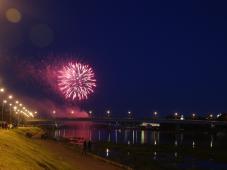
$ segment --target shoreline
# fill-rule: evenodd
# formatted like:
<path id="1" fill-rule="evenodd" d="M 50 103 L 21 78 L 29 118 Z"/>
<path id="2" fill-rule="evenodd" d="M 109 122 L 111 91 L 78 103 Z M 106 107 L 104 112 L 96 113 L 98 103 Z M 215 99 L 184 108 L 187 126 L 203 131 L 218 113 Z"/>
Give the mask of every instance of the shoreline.
<path id="1" fill-rule="evenodd" d="M 93 154 L 88 153 L 87 155 L 83 155 L 81 150 L 77 147 L 67 146 L 63 142 L 59 142 L 47 139 L 41 139 L 41 134 L 44 133 L 43 129 L 36 127 L 26 127 L 22 128 L 8 130 L 0 129 L 0 169 L 14 170 L 17 169 L 31 169 L 35 170 L 41 169 L 52 170 L 50 169 L 83 170 L 90 170 L 88 169 L 97 170 L 109 170 L 132 169 L 128 167 L 100 157 Z M 30 133 L 33 135 L 30 139 L 27 134 Z"/>

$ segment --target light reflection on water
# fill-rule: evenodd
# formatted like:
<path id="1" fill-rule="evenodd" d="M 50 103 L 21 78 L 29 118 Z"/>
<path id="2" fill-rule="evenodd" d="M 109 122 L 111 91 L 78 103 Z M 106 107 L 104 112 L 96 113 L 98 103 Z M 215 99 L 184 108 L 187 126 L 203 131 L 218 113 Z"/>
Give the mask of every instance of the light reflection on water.
<path id="1" fill-rule="evenodd" d="M 173 144 L 175 147 L 183 145 L 191 145 L 192 149 L 198 147 L 198 142 L 202 143 L 211 148 L 215 147 L 215 138 L 213 134 L 190 134 L 185 135 L 185 132 L 178 132 L 180 133 L 151 130 L 131 129 L 104 128 L 92 123 L 88 122 L 77 122 L 73 123 L 68 127 L 55 130 L 53 135 L 56 138 L 62 137 L 67 138 L 80 138 L 84 140 L 90 140 L 94 142 L 111 142 L 117 144 L 150 144 L 155 146 L 161 144 Z"/>
<path id="2" fill-rule="evenodd" d="M 225 147 L 221 141 L 218 136 L 212 133 L 196 132 L 197 133 L 190 132 L 190 133 L 182 131 L 178 132 L 172 132 L 152 130 L 132 129 L 122 129 L 111 127 L 105 127 L 95 124 L 88 122 L 78 122 L 70 124 L 68 128 L 62 128 L 54 131 L 54 137 L 75 138 L 80 138 L 84 140 L 90 140 L 94 143 L 101 142 L 109 142 L 117 144 L 126 144 L 132 146 L 135 144 L 143 145 L 147 144 L 155 147 L 155 148 L 160 145 L 168 145 L 174 148 L 182 147 L 186 146 L 192 149 L 192 150 L 209 149 L 213 150 L 220 145 Z M 182 157 L 182 153 L 177 151 L 173 151 L 168 155 L 165 153 L 160 153 L 157 149 L 151 152 L 151 159 L 157 161 L 164 159 L 168 159 L 168 161 L 172 161 L 177 160 Z M 186 168 L 191 167 L 203 166 L 203 164 L 200 165 L 200 161 L 194 159 L 194 157 L 192 162 L 190 157 L 187 161 L 185 154 L 184 163 L 179 164 L 182 168 L 182 169 Z M 115 154 L 115 151 L 109 148 L 105 148 L 103 151 L 103 156 L 110 158 Z M 211 157 L 206 159 L 207 163 L 214 167 L 218 167 L 220 165 L 210 161 Z M 227 165 L 222 165 L 223 167 L 227 169 Z M 129 151 L 126 155 L 130 156 Z"/>
<path id="3" fill-rule="evenodd" d="M 59 129 L 54 131 L 54 137 L 57 138 L 61 137 L 66 138 L 82 138 L 85 140 L 90 140 L 94 142 L 100 142 L 98 141 L 105 142 L 111 142 L 117 144 L 143 144 L 147 144 L 158 145 L 160 140 L 160 132 L 158 131 L 137 130 L 123 130 L 119 131 L 118 129 L 109 130 L 105 129 L 97 129 L 89 128 L 83 129 L 71 128 L 68 128 L 64 129 Z"/>

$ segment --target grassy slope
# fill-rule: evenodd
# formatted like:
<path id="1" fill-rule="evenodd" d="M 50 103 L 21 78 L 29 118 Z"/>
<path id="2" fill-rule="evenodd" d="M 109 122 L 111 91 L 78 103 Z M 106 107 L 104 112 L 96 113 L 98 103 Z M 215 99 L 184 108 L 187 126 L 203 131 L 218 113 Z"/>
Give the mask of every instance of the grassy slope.
<path id="1" fill-rule="evenodd" d="M 23 129 L 11 130 L 1 130 L 0 133 L 0 167 L 3 169 L 55 169 L 57 164 L 59 169 L 72 169 L 68 163 L 62 162 L 55 158 L 57 157 L 51 153 L 46 149 L 38 144 L 34 142 L 32 142 L 33 139 L 28 138 L 24 135 L 26 131 L 30 131 L 34 133 L 41 132 L 41 129 L 37 128 L 27 129 L 29 128 L 21 128 Z"/>

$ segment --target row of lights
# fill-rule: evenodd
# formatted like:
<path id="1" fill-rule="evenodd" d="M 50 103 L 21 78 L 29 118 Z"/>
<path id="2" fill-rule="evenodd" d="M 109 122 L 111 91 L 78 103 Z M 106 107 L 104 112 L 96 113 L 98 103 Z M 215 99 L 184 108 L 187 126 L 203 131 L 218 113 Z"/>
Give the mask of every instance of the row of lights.
<path id="1" fill-rule="evenodd" d="M 179 119 L 184 120 L 184 115 L 181 114 L 181 116 L 177 111 L 176 113 L 175 111 L 174 116 L 176 119 L 179 115 L 180 117 L 181 118 Z M 112 111 L 108 110 L 106 112 L 107 117 L 110 117 L 111 112 Z M 159 113 L 156 111 L 154 112 L 153 113 L 154 117 L 157 117 Z M 209 118 L 211 119 L 215 117 L 214 116 L 213 114 L 209 114 Z M 132 116 L 132 112 L 130 111 L 126 112 L 128 113 L 128 116 Z M 192 118 L 196 118 L 196 113 L 192 113 Z M 91 116 L 93 112 L 91 110 L 88 112 Z M 219 113 L 221 114 L 217 114 L 217 118 L 221 116 L 223 114 Z"/>
<path id="2" fill-rule="evenodd" d="M 3 122 L 3 118 L 4 106 L 8 103 L 9 103 L 10 111 L 10 117 L 11 115 L 11 109 L 13 106 L 13 109 L 17 115 L 18 114 L 20 113 L 27 117 L 31 117 L 33 118 L 35 113 L 36 115 L 37 113 L 37 111 L 33 112 L 27 109 L 22 103 L 17 100 L 16 99 L 15 104 L 11 104 L 13 103 L 12 99 L 13 101 L 13 95 L 9 95 L 7 100 L 5 99 L 3 99 L 2 104 L 2 120 Z M 5 93 L 5 89 L 4 88 L 0 88 L 0 92 L 1 94 Z"/>

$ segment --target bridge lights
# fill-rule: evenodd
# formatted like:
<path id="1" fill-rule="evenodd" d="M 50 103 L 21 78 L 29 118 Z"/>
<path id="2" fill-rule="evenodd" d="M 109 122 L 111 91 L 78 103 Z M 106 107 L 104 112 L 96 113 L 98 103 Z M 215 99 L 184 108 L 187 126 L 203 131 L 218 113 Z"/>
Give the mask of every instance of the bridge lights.
<path id="1" fill-rule="evenodd" d="M 155 118 L 157 118 L 158 114 L 158 112 L 157 111 L 153 112 L 154 119 Z"/>
<path id="2" fill-rule="evenodd" d="M 106 113 L 108 119 L 110 116 L 110 112 L 111 114 L 110 110 L 107 110 Z"/>
<path id="3" fill-rule="evenodd" d="M 91 110 L 88 111 L 90 117 L 91 119 L 93 115 L 93 111 Z"/>
<path id="4" fill-rule="evenodd" d="M 153 116 L 157 116 L 158 114 L 159 113 L 155 111 L 153 114 L 155 115 Z"/>
<path id="5" fill-rule="evenodd" d="M 174 118 L 177 119 L 178 117 L 178 113 L 176 111 L 174 114 Z"/>
<path id="6" fill-rule="evenodd" d="M 192 113 L 192 119 L 195 119 L 196 115 L 195 113 Z"/>
<path id="7" fill-rule="evenodd" d="M 213 114 L 210 114 L 209 117 L 211 120 L 213 118 Z"/>
<path id="8" fill-rule="evenodd" d="M 217 116 L 218 119 L 221 115 L 222 117 L 222 113 L 219 113 Z"/>
<path id="9" fill-rule="evenodd" d="M 132 112 L 130 111 L 128 111 L 128 118 L 131 119 L 132 117 Z"/>

